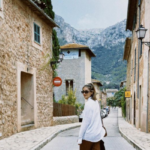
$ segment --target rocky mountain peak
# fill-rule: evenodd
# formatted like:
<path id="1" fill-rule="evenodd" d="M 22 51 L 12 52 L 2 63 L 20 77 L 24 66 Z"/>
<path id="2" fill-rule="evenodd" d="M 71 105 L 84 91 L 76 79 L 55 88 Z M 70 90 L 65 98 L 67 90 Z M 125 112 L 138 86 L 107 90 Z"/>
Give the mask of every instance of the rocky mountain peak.
<path id="1" fill-rule="evenodd" d="M 105 82 L 118 83 L 126 78 L 126 62 L 122 62 L 124 47 L 125 39 L 131 36 L 131 34 L 129 31 L 125 31 L 126 23 L 126 19 L 111 26 L 105 29 L 100 29 L 78 30 L 74 28 L 69 24 L 65 22 L 63 18 L 57 15 L 55 17 L 55 22 L 61 27 L 56 29 L 59 40 L 61 46 L 62 45 L 75 42 L 76 43 L 89 46 L 94 52 L 95 53 L 97 57 L 96 58 L 92 60 L 92 78 L 95 78 Z"/>

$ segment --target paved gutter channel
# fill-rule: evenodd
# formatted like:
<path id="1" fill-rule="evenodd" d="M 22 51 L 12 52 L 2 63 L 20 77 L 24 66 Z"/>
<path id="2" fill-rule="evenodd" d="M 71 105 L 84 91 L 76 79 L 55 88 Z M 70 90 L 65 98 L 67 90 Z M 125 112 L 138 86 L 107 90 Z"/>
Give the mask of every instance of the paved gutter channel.
<path id="1" fill-rule="evenodd" d="M 60 133 L 64 131 L 65 131 L 79 127 L 80 127 L 80 125 L 76 125 L 78 126 L 68 128 L 66 129 L 61 130 L 55 133 L 44 140 L 37 145 L 30 149 L 31 150 L 39 150 L 45 146 L 47 144 L 53 139 Z"/>
<path id="2" fill-rule="evenodd" d="M 135 142 L 131 139 L 125 135 L 125 134 L 120 128 L 119 124 L 119 120 L 124 119 L 123 117 L 119 116 L 119 111 L 118 111 L 120 109 L 122 108 L 118 108 L 118 110 L 117 109 L 118 113 L 118 119 L 117 117 L 118 123 L 119 131 L 122 137 L 135 148 L 137 149 L 135 150 L 144 150 L 146 149 L 142 148 Z"/>

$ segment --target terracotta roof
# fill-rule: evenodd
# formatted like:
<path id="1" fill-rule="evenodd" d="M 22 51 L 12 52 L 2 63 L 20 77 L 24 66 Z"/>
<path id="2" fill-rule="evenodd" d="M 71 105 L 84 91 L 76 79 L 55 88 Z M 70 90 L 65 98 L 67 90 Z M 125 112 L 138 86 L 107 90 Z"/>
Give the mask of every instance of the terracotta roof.
<path id="1" fill-rule="evenodd" d="M 124 60 L 128 60 L 129 55 L 131 50 L 131 38 L 126 38 L 124 49 L 123 61 Z"/>
<path id="2" fill-rule="evenodd" d="M 60 47 L 60 49 L 81 49 L 86 50 L 90 53 L 91 57 L 96 57 L 94 53 L 92 51 L 88 46 L 75 43 L 69 43 L 71 44 L 67 44 L 65 45 Z"/>
<path id="3" fill-rule="evenodd" d="M 47 15 L 38 5 L 31 0 L 19 0 L 24 3 L 30 8 L 31 8 L 32 11 L 36 13 L 39 17 L 40 18 L 42 19 L 53 27 L 59 27 L 54 21 L 54 20 Z"/>
<path id="4" fill-rule="evenodd" d="M 100 86 L 104 86 L 102 84 L 99 80 L 92 79 L 92 83 L 96 83 L 100 85 Z"/>
<path id="5" fill-rule="evenodd" d="M 128 0 L 128 8 L 127 17 L 126 30 L 129 29 L 131 32 L 132 30 L 134 17 L 137 7 L 136 8 L 138 0 Z"/>

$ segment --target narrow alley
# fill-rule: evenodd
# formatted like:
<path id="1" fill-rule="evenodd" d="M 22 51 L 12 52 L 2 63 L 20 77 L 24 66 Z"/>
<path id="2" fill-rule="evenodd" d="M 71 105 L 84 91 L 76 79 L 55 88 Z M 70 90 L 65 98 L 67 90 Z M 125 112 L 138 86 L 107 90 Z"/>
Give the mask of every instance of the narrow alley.
<path id="1" fill-rule="evenodd" d="M 105 127 L 106 127 L 108 134 L 108 136 L 104 138 L 105 146 L 106 146 L 106 150 L 134 150 L 134 148 L 122 137 L 121 136 L 119 132 L 118 125 L 118 121 L 117 112 L 118 112 L 117 108 L 115 109 L 111 109 L 109 116 L 107 118 L 103 119 Z M 43 148 L 42 150 L 49 150 L 52 146 L 53 148 L 53 150 L 77 150 L 79 149 L 79 146 L 77 144 L 77 139 L 79 131 L 80 128 L 75 128 L 61 133 L 48 144 L 44 147 Z M 63 146 L 63 149 L 62 148 Z"/>

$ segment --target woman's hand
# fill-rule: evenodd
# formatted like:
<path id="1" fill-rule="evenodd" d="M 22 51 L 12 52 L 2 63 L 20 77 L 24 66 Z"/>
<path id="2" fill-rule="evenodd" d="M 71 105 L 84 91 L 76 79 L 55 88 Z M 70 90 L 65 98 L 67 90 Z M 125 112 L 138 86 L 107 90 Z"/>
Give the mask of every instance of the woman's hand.
<path id="1" fill-rule="evenodd" d="M 78 145 L 81 145 L 82 143 L 82 139 L 78 139 L 77 141 Z"/>

